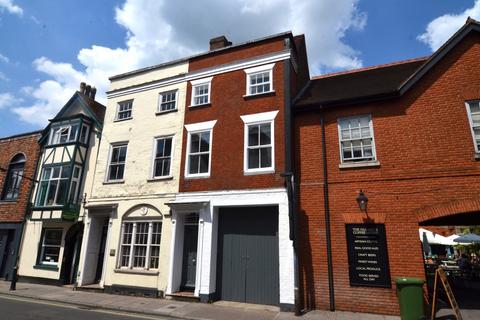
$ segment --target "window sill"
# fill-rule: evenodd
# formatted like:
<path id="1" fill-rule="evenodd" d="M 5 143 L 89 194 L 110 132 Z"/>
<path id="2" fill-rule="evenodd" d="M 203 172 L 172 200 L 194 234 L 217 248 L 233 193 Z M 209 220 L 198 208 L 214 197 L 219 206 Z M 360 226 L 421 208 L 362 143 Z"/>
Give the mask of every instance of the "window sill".
<path id="1" fill-rule="evenodd" d="M 358 162 L 344 163 L 339 164 L 339 168 L 342 169 L 358 168 L 369 167 L 378 167 L 380 166 L 380 162 L 378 161 L 366 161 L 362 162 Z"/>
<path id="2" fill-rule="evenodd" d="M 136 269 L 117 269 L 119 268 L 113 270 L 116 273 L 131 274 L 144 275 L 158 275 L 159 273 L 158 271 L 154 270 Z"/>
<path id="3" fill-rule="evenodd" d="M 119 180 L 115 181 L 104 181 L 103 183 L 104 185 L 115 184 L 123 184 L 126 182 L 123 180 Z"/>
<path id="4" fill-rule="evenodd" d="M 156 177 L 147 179 L 147 182 L 153 182 L 169 180 L 173 180 L 174 177 L 172 176 L 165 176 L 163 177 Z"/>
<path id="5" fill-rule="evenodd" d="M 211 106 L 211 102 L 208 103 L 196 105 L 189 105 L 188 108 L 196 108 L 207 107 Z"/>
<path id="6" fill-rule="evenodd" d="M 112 122 L 120 122 L 130 120 L 134 118 L 132 117 L 128 117 L 130 118 L 118 119 L 116 119 Z"/>
<path id="7" fill-rule="evenodd" d="M 0 205 L 5 204 L 12 204 L 17 203 L 17 199 L 13 200 L 0 200 Z"/>
<path id="8" fill-rule="evenodd" d="M 264 93 L 251 94 L 243 95 L 243 98 L 246 100 L 255 98 L 259 97 L 270 96 L 274 96 L 276 92 L 274 91 L 276 90 L 271 90 L 273 91 L 263 92 Z"/>
<path id="9" fill-rule="evenodd" d="M 58 271 L 59 269 L 57 265 L 48 265 L 42 264 L 38 264 L 33 266 L 34 269 L 41 269 L 45 270 Z"/>
<path id="10" fill-rule="evenodd" d="M 475 153 L 474 156 L 474 160 L 479 161 L 480 161 L 480 153 Z"/>
<path id="11" fill-rule="evenodd" d="M 199 179 L 210 178 L 210 174 L 206 175 L 189 175 L 185 176 L 185 180 L 190 180 Z"/>
<path id="12" fill-rule="evenodd" d="M 156 113 L 154 114 L 158 115 L 156 116 L 170 113 L 178 112 L 178 111 L 177 107 L 176 109 L 168 110 L 160 111 L 156 111 Z"/>
<path id="13" fill-rule="evenodd" d="M 257 175 L 270 174 L 274 174 L 275 172 L 275 170 L 270 168 L 269 169 L 254 171 L 244 171 L 244 175 L 246 176 Z"/>

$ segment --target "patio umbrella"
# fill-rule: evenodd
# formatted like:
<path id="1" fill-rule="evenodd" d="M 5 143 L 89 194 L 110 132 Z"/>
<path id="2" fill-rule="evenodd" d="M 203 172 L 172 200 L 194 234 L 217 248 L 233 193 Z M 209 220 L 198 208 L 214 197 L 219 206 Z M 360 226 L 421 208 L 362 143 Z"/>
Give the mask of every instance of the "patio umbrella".
<path id="1" fill-rule="evenodd" d="M 468 244 L 476 243 L 480 243 L 480 236 L 476 234 L 472 233 L 470 233 L 465 235 L 464 235 L 457 238 L 453 240 L 454 242 L 461 243 L 470 243 Z"/>

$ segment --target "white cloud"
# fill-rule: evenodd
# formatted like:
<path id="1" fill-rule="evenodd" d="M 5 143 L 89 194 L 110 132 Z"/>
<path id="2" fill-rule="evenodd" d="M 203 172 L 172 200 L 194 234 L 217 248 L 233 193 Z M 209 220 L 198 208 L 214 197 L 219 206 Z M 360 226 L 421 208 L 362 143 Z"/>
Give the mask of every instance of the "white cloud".
<path id="1" fill-rule="evenodd" d="M 2 109 L 6 107 L 11 107 L 15 104 L 22 102 L 22 99 L 18 99 L 14 97 L 15 96 L 8 92 L 6 93 L 0 93 L 0 109 Z"/>
<path id="2" fill-rule="evenodd" d="M 480 19 L 480 0 L 476 0 L 473 6 L 458 14 L 451 13 L 443 15 L 431 21 L 428 25 L 425 32 L 416 38 L 429 46 L 432 51 L 436 50 L 441 46 L 463 25 L 464 25 L 468 17 L 478 20 Z"/>
<path id="3" fill-rule="evenodd" d="M 10 80 L 4 73 L 0 71 L 0 81 L 2 81 L 9 82 Z"/>
<path id="4" fill-rule="evenodd" d="M 366 14 L 358 10 L 358 0 L 267 0 L 263 1 L 245 0 L 226 1 L 222 0 L 191 1 L 185 0 L 169 1 L 163 0 L 127 0 L 122 6 L 115 8 L 115 21 L 126 30 L 125 47 L 113 48 L 97 45 L 81 49 L 76 57 L 83 66 L 83 70 L 76 70 L 71 64 L 54 62 L 44 57 L 35 60 L 34 65 L 37 70 L 48 75 L 53 79 L 41 83 L 29 93 L 36 100 L 32 106 L 25 106 L 14 110 L 23 120 L 37 124 L 45 124 L 45 119 L 50 118 L 58 111 L 77 88 L 81 80 L 97 87 L 98 100 L 105 102 L 104 92 L 108 89 L 108 77 L 120 73 L 190 55 L 194 53 L 208 50 L 208 39 L 223 34 L 235 43 L 269 35 L 288 30 L 292 30 L 295 34 L 306 33 L 311 74 L 323 72 L 327 70 L 346 69 L 360 67 L 362 63 L 358 52 L 343 41 L 346 32 L 352 30 L 362 30 L 366 23 Z M 45 86 L 49 89 L 49 94 L 41 94 Z M 33 113 L 45 115 L 32 117 Z"/>
<path id="5" fill-rule="evenodd" d="M 0 53 L 0 61 L 5 63 L 9 63 L 10 60 L 9 59 L 7 56 L 3 55 Z"/>
<path id="6" fill-rule="evenodd" d="M 14 4 L 12 0 L 0 0 L 0 12 L 6 11 L 12 14 L 16 14 L 17 15 L 22 16 L 23 12 L 23 9 L 17 5 Z"/>

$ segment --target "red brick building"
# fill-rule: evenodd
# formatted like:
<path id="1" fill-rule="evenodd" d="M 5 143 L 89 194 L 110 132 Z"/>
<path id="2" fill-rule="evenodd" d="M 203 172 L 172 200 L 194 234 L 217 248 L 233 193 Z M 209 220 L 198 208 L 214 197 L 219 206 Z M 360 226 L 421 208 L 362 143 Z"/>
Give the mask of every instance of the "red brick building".
<path id="1" fill-rule="evenodd" d="M 304 308 L 309 309 L 331 309 L 390 314 L 399 314 L 395 282 L 396 277 L 425 277 L 422 252 L 418 231 L 419 225 L 447 225 L 478 224 L 480 208 L 480 165 L 479 161 L 480 126 L 480 23 L 470 20 L 437 51 L 429 57 L 314 78 L 295 105 L 295 153 L 300 229 L 302 282 L 304 291 Z M 362 192 L 368 199 L 366 210 L 361 210 L 356 200 Z M 373 245 L 362 246 L 362 241 Z"/>
<path id="2" fill-rule="evenodd" d="M 190 291 L 203 302 L 217 299 L 277 305 L 284 309 L 291 309 L 294 303 L 294 256 L 289 225 L 290 205 L 284 173 L 292 171 L 291 146 L 291 100 L 307 82 L 309 77 L 304 38 L 288 32 L 233 46 L 224 36 L 211 40 L 209 52 L 189 59 L 188 85 L 179 193 L 171 206 L 174 225 L 171 274 L 167 294 L 174 294 L 178 291 Z"/>
<path id="3" fill-rule="evenodd" d="M 28 206 L 36 170 L 39 153 L 39 147 L 38 140 L 41 134 L 40 132 L 33 132 L 2 138 L 0 138 L 0 278 L 11 279 L 13 269 L 21 236 L 21 232 L 25 216 Z"/>

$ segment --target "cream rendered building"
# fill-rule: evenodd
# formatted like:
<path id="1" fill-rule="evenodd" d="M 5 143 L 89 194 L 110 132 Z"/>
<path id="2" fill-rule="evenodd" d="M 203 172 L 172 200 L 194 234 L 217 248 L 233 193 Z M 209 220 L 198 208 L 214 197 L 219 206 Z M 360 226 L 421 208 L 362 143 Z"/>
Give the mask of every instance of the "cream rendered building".
<path id="1" fill-rule="evenodd" d="M 172 230 L 170 208 L 164 204 L 172 201 L 178 191 L 180 168 L 182 132 L 185 108 L 186 83 L 183 79 L 188 70 L 188 61 L 183 60 L 109 78 L 111 82 L 102 136 L 95 169 L 89 172 L 93 184 L 87 189 L 85 223 L 79 270 L 78 287 L 102 287 L 106 292 L 163 296 L 167 287 L 171 234 Z"/>

